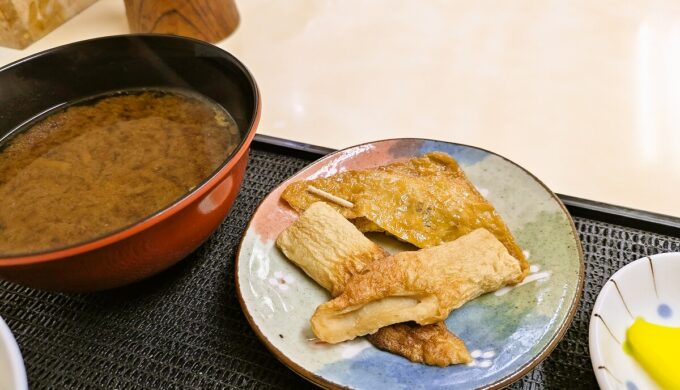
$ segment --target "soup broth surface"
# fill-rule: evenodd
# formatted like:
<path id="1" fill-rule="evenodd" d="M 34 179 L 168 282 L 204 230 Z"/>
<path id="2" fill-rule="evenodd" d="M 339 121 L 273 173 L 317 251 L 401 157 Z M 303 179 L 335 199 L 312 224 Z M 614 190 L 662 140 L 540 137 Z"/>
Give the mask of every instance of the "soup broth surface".
<path id="1" fill-rule="evenodd" d="M 0 257 L 53 250 L 91 240 L 136 223 L 170 205 L 206 179 L 224 162 L 240 141 L 236 124 L 228 113 L 217 104 L 193 95 L 171 91 L 150 91 L 146 90 L 112 94 L 87 100 L 47 115 L 22 129 L 0 147 Z"/>

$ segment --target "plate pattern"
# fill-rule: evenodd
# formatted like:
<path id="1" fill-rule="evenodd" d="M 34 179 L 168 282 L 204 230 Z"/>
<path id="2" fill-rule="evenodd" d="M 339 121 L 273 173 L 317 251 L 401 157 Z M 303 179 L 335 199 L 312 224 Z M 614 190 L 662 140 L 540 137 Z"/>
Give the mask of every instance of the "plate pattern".
<path id="1" fill-rule="evenodd" d="M 265 198 L 255 213 L 244 235 L 237 258 L 236 283 L 243 309 L 252 327 L 265 344 L 279 359 L 298 373 L 322 386 L 369 389 L 389 387 L 395 389 L 480 388 L 506 385 L 537 364 L 552 350 L 568 326 L 578 303 L 583 280 L 583 259 L 580 243 L 571 218 L 556 196 L 531 174 L 508 160 L 485 150 L 463 145 L 420 139 L 395 139 L 364 144 L 334 153 L 312 164 L 285 182 Z M 475 360 L 470 364 L 443 368 L 424 366 L 376 349 L 362 338 L 334 346 L 315 341 L 309 325 L 309 319 L 317 306 L 329 299 L 328 294 L 285 258 L 274 245 L 275 237 L 298 217 L 279 197 L 288 182 L 332 175 L 346 170 L 368 168 L 419 155 L 431 151 L 443 151 L 454 157 L 480 192 L 492 202 L 510 228 L 532 264 L 531 273 L 521 285 L 485 295 L 454 311 L 446 321 L 447 326 L 465 341 Z M 380 237 L 373 237 L 393 251 L 399 249 L 399 244 Z"/>

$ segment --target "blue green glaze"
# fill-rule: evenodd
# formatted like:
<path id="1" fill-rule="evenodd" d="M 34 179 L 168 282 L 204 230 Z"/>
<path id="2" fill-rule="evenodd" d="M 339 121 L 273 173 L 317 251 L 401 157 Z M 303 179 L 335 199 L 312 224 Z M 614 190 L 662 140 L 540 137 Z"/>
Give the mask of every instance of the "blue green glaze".
<path id="1" fill-rule="evenodd" d="M 569 216 L 554 195 L 523 169 L 503 158 L 477 148 L 435 141 L 404 139 L 377 142 L 359 152 L 348 150 L 341 153 L 354 159 L 365 159 L 369 165 L 388 154 L 387 163 L 394 159 L 417 156 L 432 151 L 441 151 L 451 154 L 459 163 L 470 179 L 493 204 L 509 226 L 521 247 L 530 253 L 529 262 L 535 267 L 529 278 L 543 276 L 543 278 L 514 288 L 503 295 L 487 294 L 454 311 L 446 321 L 447 327 L 464 340 L 475 356 L 475 366 L 460 365 L 441 368 L 412 363 L 401 357 L 378 350 L 362 341 L 354 342 L 360 352 L 347 354 L 347 344 L 318 348 L 306 340 L 312 336 L 307 321 L 316 306 L 329 298 L 327 294 L 307 278 L 281 255 L 269 240 L 260 240 L 252 228 L 247 230 L 239 257 L 239 292 L 242 296 L 247 310 L 254 320 L 254 325 L 268 342 L 283 355 L 327 383 L 359 389 L 391 388 L 400 389 L 478 388 L 504 382 L 511 376 L 539 362 L 569 321 L 579 292 L 582 263 L 580 245 Z M 289 291 L 278 291 L 266 282 L 276 271 L 294 275 L 296 281 Z M 252 223 L 266 223 L 266 216 L 256 213 Z M 312 167 L 329 162 L 316 162 Z M 278 202 L 268 198 L 264 202 Z M 277 334 L 286 334 L 283 340 Z"/>

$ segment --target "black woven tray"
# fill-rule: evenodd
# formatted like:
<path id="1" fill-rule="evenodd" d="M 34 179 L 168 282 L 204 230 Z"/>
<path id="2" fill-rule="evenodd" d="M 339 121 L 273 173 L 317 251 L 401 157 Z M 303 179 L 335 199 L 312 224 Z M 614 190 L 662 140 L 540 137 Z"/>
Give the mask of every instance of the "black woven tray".
<path id="1" fill-rule="evenodd" d="M 43 292 L 0 281 L 0 313 L 15 334 L 24 357 L 30 388 L 45 388 L 304 388 L 312 386 L 276 360 L 259 341 L 246 322 L 237 300 L 234 285 L 234 258 L 242 232 L 259 201 L 276 185 L 327 150 L 296 146 L 297 150 L 280 146 L 281 142 L 260 137 L 254 144 L 245 181 L 232 212 L 218 230 L 201 248 L 174 267 L 148 280 L 120 289 L 98 293 L 73 295 Z M 613 272 L 632 260 L 659 252 L 680 251 L 680 239 L 668 235 L 680 236 L 676 219 L 563 197 L 573 214 L 584 247 L 586 266 L 584 295 L 571 327 L 553 353 L 530 373 L 509 387 L 515 389 L 570 388 L 597 388 L 588 353 L 588 322 L 593 303 L 602 285 Z"/>

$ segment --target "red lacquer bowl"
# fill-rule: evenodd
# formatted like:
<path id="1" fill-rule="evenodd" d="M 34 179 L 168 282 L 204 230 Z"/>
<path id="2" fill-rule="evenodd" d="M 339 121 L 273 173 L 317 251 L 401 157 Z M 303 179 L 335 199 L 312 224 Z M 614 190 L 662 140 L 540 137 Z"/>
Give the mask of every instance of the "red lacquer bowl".
<path id="1" fill-rule="evenodd" d="M 245 173 L 249 147 L 255 133 L 260 113 L 260 98 L 255 81 L 245 67 L 231 55 L 217 47 L 197 40 L 164 35 L 123 35 L 79 42 L 49 50 L 16 62 L 0 69 L 0 141 L 11 135 L 12 130 L 46 110 L 86 97 L 112 91 L 136 88 L 177 88 L 190 90 L 208 97 L 228 110 L 239 126 L 242 141 L 228 159 L 206 180 L 173 204 L 140 222 L 97 239 L 54 251 L 11 257 L 0 257 L 0 278 L 36 288 L 63 291 L 91 291 L 113 288 L 143 279 L 170 267 L 196 249 L 221 224 L 235 200 Z"/>

